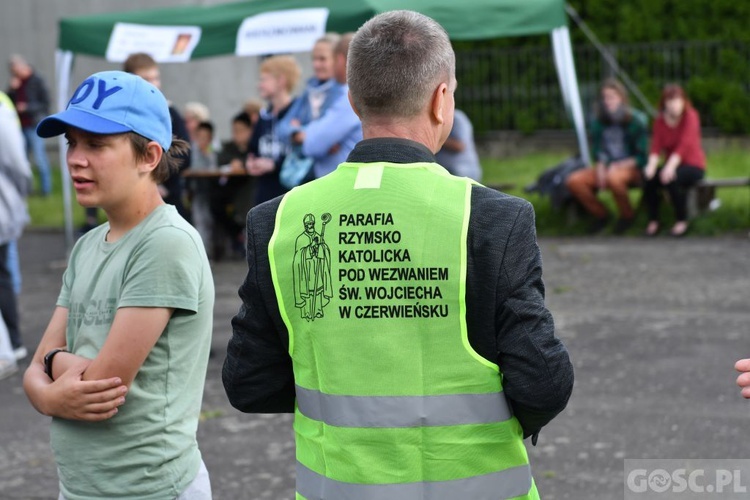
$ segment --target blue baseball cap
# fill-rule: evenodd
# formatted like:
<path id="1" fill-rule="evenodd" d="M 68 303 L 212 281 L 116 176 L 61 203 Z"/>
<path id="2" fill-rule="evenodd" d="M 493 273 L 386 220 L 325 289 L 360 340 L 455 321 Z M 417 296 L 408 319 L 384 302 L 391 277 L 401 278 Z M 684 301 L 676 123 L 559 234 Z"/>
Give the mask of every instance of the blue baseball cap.
<path id="1" fill-rule="evenodd" d="M 160 144 L 166 152 L 172 143 L 172 127 L 168 103 L 160 90 L 139 76 L 121 71 L 107 71 L 93 74 L 80 84 L 74 93 L 64 111 L 48 116 L 38 124 L 36 131 L 40 137 L 47 138 L 64 134 L 69 125 L 94 134 L 115 134 L 133 132 Z"/>

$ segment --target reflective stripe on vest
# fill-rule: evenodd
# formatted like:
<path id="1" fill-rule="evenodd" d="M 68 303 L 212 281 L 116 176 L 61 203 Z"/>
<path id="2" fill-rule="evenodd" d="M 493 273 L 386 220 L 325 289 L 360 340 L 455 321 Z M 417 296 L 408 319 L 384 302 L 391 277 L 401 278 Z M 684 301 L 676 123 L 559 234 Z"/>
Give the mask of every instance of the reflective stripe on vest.
<path id="1" fill-rule="evenodd" d="M 299 411 L 306 417 L 339 427 L 367 427 L 382 428 L 440 426 L 501 422 L 510 419 L 512 415 L 503 393 L 436 395 L 438 396 L 345 396 L 325 394 L 321 392 L 303 388 L 298 385 L 296 389 L 296 397 Z"/>
<path id="2" fill-rule="evenodd" d="M 510 468 L 494 473 L 468 478 L 445 481 L 386 484 L 360 484 L 337 481 L 316 473 L 297 461 L 296 470 L 297 492 L 307 500 L 335 499 L 340 500 L 410 500 L 426 498 L 433 500 L 458 500 L 509 499 L 525 495 L 529 492 L 532 486 L 532 478 L 530 467 L 526 465 Z"/>

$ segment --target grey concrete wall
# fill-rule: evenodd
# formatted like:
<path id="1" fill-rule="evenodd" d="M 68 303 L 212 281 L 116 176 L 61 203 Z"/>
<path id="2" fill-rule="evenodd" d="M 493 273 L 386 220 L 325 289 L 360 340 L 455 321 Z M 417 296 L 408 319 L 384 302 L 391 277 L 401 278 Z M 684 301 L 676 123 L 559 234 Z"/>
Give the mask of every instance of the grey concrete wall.
<path id="1" fill-rule="evenodd" d="M 7 88 L 8 76 L 7 57 L 16 53 L 23 55 L 47 81 L 54 99 L 56 85 L 55 76 L 55 54 L 59 32 L 59 22 L 61 18 L 92 14 L 186 5 L 210 5 L 227 2 L 224 0 L 33 0 L 0 0 L 0 88 Z M 197 101 L 206 104 L 210 110 L 220 138 L 229 138 L 231 118 L 248 98 L 257 97 L 258 59 L 228 56 L 198 60 L 189 63 L 161 65 L 163 92 L 180 110 L 186 102 Z M 70 92 L 89 74 L 102 70 L 119 69 L 119 65 L 106 62 L 105 60 L 86 56 L 78 56 L 75 61 Z M 297 58 L 303 68 L 303 81 L 312 73 L 308 54 L 296 54 Z"/>

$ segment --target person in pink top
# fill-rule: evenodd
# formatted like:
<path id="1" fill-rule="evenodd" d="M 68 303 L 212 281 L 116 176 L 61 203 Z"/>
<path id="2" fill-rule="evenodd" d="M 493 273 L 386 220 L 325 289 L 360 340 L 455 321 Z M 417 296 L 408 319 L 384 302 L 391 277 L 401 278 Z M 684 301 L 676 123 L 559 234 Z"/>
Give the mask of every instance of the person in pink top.
<path id="1" fill-rule="evenodd" d="M 706 157 L 701 145 L 700 117 L 680 85 L 670 84 L 663 89 L 659 107 L 660 113 L 653 124 L 652 141 L 648 162 L 644 170 L 644 196 L 649 220 L 646 230 L 646 235 L 655 236 L 660 230 L 659 207 L 661 199 L 660 189 L 667 189 L 674 209 L 676 222 L 671 230 L 671 236 L 683 236 L 688 230 L 686 190 L 704 177 L 706 166 Z M 659 168 L 659 160 L 665 157 L 665 163 Z"/>

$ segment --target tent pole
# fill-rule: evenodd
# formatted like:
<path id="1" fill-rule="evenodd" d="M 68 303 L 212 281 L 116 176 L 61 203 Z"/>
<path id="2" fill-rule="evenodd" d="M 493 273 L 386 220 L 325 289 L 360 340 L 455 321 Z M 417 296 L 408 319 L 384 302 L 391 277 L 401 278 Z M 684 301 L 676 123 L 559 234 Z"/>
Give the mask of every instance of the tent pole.
<path id="1" fill-rule="evenodd" d="M 566 11 L 595 47 L 615 73 L 623 82 L 628 89 L 632 92 L 646 111 L 653 119 L 657 114 L 656 110 L 646 98 L 635 83 L 624 70 L 620 67 L 615 58 L 611 53 L 601 42 L 595 34 L 582 19 L 576 10 L 567 2 L 565 6 Z"/>
<path id="2" fill-rule="evenodd" d="M 570 95 L 568 83 L 565 77 L 564 62 L 564 57 L 561 51 L 561 46 L 559 40 L 559 31 L 556 29 L 550 32 L 550 37 L 551 37 L 555 67 L 558 78 L 566 112 L 569 118 L 572 118 L 572 113 L 570 101 Z"/>
<path id="3" fill-rule="evenodd" d="M 72 209 L 71 184 L 70 178 L 67 172 L 66 152 L 67 148 L 66 141 L 64 136 L 59 136 L 58 141 L 62 188 L 65 229 L 66 254 L 71 252 L 74 242 L 73 216 Z M 57 106 L 58 112 L 65 110 L 69 98 L 70 82 L 73 61 L 74 57 L 73 53 L 69 51 L 56 50 L 56 75 L 58 87 L 57 102 Z"/>
<path id="4" fill-rule="evenodd" d="M 556 35 L 553 35 L 553 44 L 555 47 L 555 52 L 560 54 L 562 72 L 559 76 L 561 83 L 562 92 L 567 93 L 567 100 L 570 106 L 571 117 L 573 121 L 576 132 L 580 152 L 582 160 L 587 164 L 591 163 L 590 151 L 587 136 L 583 111 L 573 57 L 572 47 L 567 26 L 563 26 L 555 29 Z"/>

